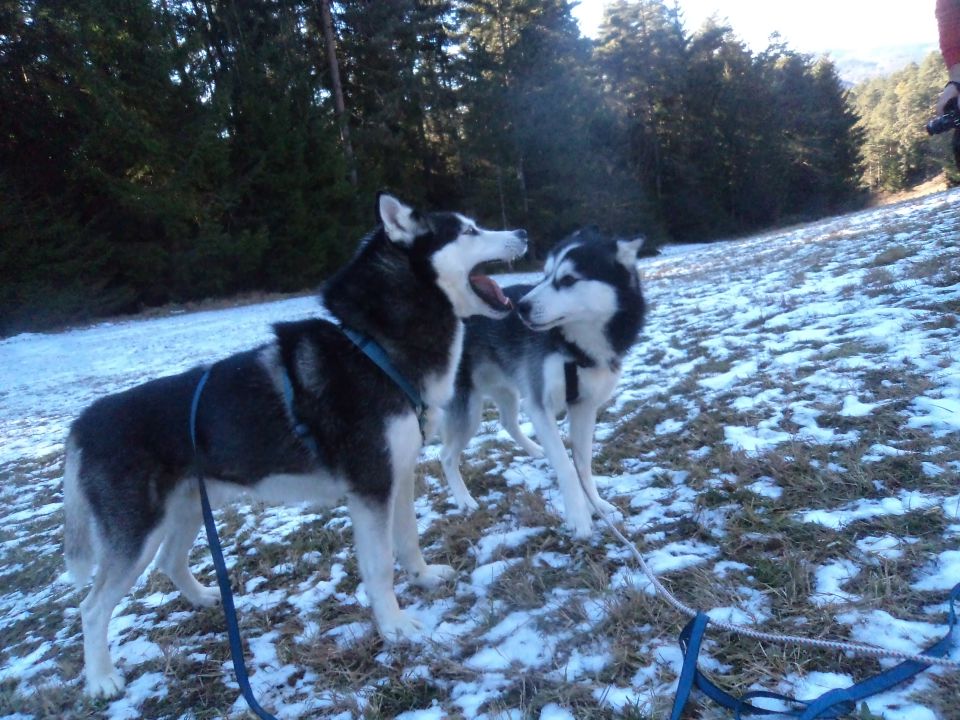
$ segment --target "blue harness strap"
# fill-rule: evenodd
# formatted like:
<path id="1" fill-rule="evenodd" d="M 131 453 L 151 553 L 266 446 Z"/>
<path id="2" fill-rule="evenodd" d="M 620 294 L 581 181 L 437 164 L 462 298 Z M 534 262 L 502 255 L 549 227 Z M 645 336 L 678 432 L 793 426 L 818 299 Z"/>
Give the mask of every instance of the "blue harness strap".
<path id="1" fill-rule="evenodd" d="M 671 720 L 677 720 L 690 695 L 690 682 L 713 701 L 734 712 L 737 719 L 744 715 L 756 715 L 785 714 L 794 716 L 801 720 L 812 720 L 836 718 L 855 711 L 857 702 L 887 690 L 928 668 L 928 664 L 910 660 L 904 661 L 878 674 L 846 688 L 833 689 L 812 700 L 799 700 L 788 696 L 766 691 L 752 691 L 736 697 L 720 688 L 701 673 L 697 667 L 697 657 L 706 623 L 698 621 L 704 613 L 700 613 L 687 624 L 680 635 L 680 645 L 684 658 Z M 957 622 L 956 604 L 960 597 L 960 582 L 951 591 L 948 598 L 947 632 L 943 638 L 924 650 L 922 654 L 932 657 L 944 657 L 954 645 L 953 633 Z M 747 701 L 757 698 L 776 699 L 794 707 L 790 711 L 776 711 L 756 706 Z"/>
<path id="2" fill-rule="evenodd" d="M 299 420 L 295 410 L 294 399 L 294 392 L 291 379 L 285 369 L 281 366 L 285 406 L 290 416 L 293 420 L 293 430 L 303 443 L 308 447 L 316 458 L 319 454 L 319 448 L 315 440 L 306 424 Z"/>
<path id="3" fill-rule="evenodd" d="M 211 372 L 212 366 L 207 368 L 198 383 L 193 396 L 190 412 L 189 427 L 200 494 L 204 523 L 219 586 L 226 622 L 232 660 L 237 681 L 242 695 L 253 713 L 263 720 L 278 720 L 260 706 L 253 694 L 244 658 L 242 641 L 240 636 L 239 625 L 228 574 L 210 504 L 203 475 L 197 441 L 197 416 L 200 398 Z"/>
<path id="4" fill-rule="evenodd" d="M 203 390 L 208 380 L 211 373 L 212 366 L 206 368 L 197 385 L 192 398 L 189 419 L 189 428 L 191 444 L 194 452 L 194 458 L 196 464 L 198 460 L 196 429 L 196 421 L 200 398 Z"/>
<path id="5" fill-rule="evenodd" d="M 395 367 L 384 349 L 371 338 L 349 328 L 341 325 L 340 328 L 344 335 L 402 390 L 407 397 L 417 416 L 422 435 L 423 434 L 427 408 L 420 394 Z"/>

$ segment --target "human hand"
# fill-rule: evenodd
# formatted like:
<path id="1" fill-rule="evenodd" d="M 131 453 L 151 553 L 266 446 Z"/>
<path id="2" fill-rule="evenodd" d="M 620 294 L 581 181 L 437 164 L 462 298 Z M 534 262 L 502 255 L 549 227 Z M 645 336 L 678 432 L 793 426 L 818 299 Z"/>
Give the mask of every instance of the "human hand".
<path id="1" fill-rule="evenodd" d="M 953 81 L 946 85 L 937 100 L 936 106 L 937 108 L 937 115 L 943 115 L 946 111 L 946 106 L 951 100 L 960 98 L 960 83 Z"/>

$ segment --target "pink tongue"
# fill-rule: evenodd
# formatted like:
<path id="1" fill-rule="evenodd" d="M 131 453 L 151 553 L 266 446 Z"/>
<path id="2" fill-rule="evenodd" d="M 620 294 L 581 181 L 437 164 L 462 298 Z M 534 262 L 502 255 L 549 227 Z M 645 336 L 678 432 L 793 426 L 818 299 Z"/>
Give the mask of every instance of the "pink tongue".
<path id="1" fill-rule="evenodd" d="M 471 275 L 470 280 L 472 286 L 485 296 L 487 300 L 494 300 L 505 307 L 512 307 L 511 301 L 505 296 L 497 283 L 487 276 L 483 275 Z"/>

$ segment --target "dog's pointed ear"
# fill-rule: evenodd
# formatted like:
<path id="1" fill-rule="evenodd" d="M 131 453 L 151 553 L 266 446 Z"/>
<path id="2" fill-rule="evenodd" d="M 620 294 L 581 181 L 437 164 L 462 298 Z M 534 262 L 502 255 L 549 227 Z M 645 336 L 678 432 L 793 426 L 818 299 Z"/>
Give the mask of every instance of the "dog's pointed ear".
<path id="1" fill-rule="evenodd" d="M 397 244 L 410 245 L 423 230 L 420 215 L 416 210 L 406 205 L 392 195 L 385 193 L 379 193 L 377 201 L 379 219 L 389 239 Z"/>
<path id="2" fill-rule="evenodd" d="M 630 240 L 617 240 L 617 261 L 629 269 L 633 269 L 637 260 L 638 254 L 644 243 L 644 238 L 640 236 Z"/>

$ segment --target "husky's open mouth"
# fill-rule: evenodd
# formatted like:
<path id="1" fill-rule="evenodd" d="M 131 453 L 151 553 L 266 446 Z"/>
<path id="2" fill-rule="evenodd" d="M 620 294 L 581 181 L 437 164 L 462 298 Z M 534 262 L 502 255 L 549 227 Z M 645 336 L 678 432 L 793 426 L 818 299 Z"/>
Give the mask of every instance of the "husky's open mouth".
<path id="1" fill-rule="evenodd" d="M 480 272 L 480 265 L 469 274 L 469 283 L 475 294 L 489 306 L 493 309 L 499 312 L 509 312 L 513 307 L 511 300 L 505 296 L 500 287 L 491 277 Z"/>

